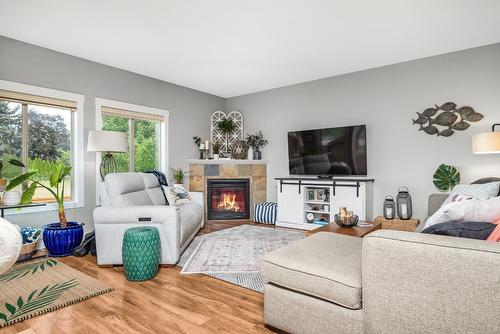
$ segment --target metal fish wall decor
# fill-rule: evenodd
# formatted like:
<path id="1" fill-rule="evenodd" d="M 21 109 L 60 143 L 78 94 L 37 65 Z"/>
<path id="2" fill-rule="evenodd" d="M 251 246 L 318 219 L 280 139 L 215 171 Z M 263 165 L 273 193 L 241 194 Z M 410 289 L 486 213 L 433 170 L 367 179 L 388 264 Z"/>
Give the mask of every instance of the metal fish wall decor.
<path id="1" fill-rule="evenodd" d="M 484 116 L 480 113 L 476 112 L 471 106 L 463 106 L 457 109 L 457 104 L 451 102 L 447 102 L 440 106 L 435 105 L 435 107 L 425 109 L 422 113 L 417 112 L 418 118 L 416 119 L 412 119 L 413 123 L 420 126 L 419 131 L 422 131 L 430 135 L 434 135 L 448 137 L 452 135 L 457 131 L 464 131 L 471 125 L 467 122 L 479 122 Z"/>

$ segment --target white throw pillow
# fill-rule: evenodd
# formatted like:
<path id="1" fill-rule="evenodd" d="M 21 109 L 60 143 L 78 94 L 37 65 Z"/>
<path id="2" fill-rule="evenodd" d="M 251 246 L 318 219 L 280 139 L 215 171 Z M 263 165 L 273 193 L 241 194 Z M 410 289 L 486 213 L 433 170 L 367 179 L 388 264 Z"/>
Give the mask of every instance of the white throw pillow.
<path id="1" fill-rule="evenodd" d="M 455 186 L 450 194 L 443 204 L 444 205 L 452 202 L 454 196 L 458 194 L 466 196 L 473 198 L 482 199 L 493 197 L 497 197 L 499 193 L 500 182 L 492 182 L 483 184 L 459 185 L 461 184 Z"/>
<path id="2" fill-rule="evenodd" d="M 168 201 L 170 205 L 178 206 L 181 205 L 191 203 L 192 201 L 191 197 L 187 191 L 183 188 L 179 187 L 175 187 L 163 186 L 164 191 Z"/>
<path id="3" fill-rule="evenodd" d="M 500 197 L 492 197 L 494 198 L 482 199 L 473 199 L 449 203 L 444 205 L 426 221 L 424 229 L 431 226 L 441 223 L 450 222 L 493 222 L 500 219 Z"/>

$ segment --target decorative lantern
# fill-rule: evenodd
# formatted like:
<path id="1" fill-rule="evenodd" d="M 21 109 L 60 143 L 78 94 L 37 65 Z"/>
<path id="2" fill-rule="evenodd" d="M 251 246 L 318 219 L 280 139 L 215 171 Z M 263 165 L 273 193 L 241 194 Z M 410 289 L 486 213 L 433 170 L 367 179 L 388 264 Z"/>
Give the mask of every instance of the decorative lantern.
<path id="1" fill-rule="evenodd" d="M 407 220 L 411 218 L 412 214 L 412 203 L 408 188 L 404 186 L 403 186 L 398 189 L 398 194 L 396 198 L 397 208 L 397 213 L 400 219 Z"/>
<path id="2" fill-rule="evenodd" d="M 391 220 L 395 218 L 396 209 L 396 205 L 393 196 L 388 195 L 390 196 L 386 196 L 384 201 L 383 208 L 384 215 L 385 219 Z"/>

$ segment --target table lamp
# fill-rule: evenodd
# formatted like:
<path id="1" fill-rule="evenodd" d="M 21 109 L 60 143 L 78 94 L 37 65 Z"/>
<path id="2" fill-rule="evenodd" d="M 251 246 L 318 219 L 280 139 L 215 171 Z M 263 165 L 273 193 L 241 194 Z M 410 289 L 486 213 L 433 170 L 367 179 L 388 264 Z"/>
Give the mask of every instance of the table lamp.
<path id="1" fill-rule="evenodd" d="M 98 130 L 91 130 L 88 137 L 87 152 L 104 152 L 100 166 L 100 173 L 102 181 L 107 174 L 116 172 L 117 168 L 116 161 L 111 153 L 128 152 L 126 137 L 126 133 L 122 132 Z"/>
<path id="2" fill-rule="evenodd" d="M 472 143 L 473 149 L 473 154 L 489 154 L 500 153 L 500 132 L 495 132 L 495 127 L 500 125 L 500 124 L 492 124 L 492 132 L 481 133 L 473 135 Z"/>

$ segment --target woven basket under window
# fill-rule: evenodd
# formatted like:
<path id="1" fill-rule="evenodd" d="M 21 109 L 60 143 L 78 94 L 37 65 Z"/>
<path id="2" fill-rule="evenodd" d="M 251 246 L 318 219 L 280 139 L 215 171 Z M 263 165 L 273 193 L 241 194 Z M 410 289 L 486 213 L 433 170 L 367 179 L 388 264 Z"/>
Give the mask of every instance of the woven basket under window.
<path id="1" fill-rule="evenodd" d="M 36 250 L 37 246 L 38 240 L 37 241 L 30 243 L 24 244 L 22 245 L 20 255 L 17 261 L 18 262 L 26 261 L 32 258 L 33 255 Z"/>

